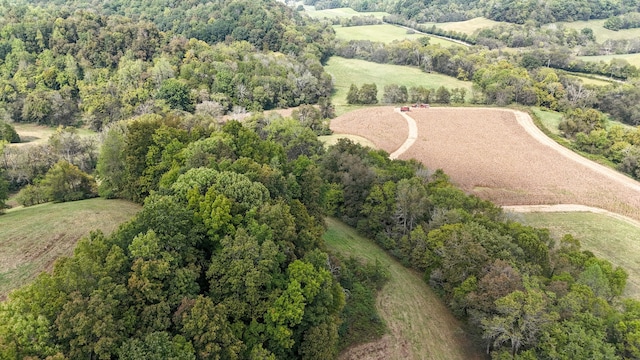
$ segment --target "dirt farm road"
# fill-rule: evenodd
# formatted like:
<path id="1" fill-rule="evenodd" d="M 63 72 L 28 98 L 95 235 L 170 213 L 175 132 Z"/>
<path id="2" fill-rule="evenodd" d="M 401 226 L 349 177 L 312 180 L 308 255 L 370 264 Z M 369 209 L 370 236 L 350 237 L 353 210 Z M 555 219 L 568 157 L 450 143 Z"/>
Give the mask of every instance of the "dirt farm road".
<path id="1" fill-rule="evenodd" d="M 402 145 L 395 151 L 388 156 L 392 159 L 396 159 L 410 148 L 414 144 L 418 137 L 418 129 L 417 124 L 414 119 L 410 117 L 407 113 L 403 112 L 397 108 L 393 110 L 397 112 L 407 121 L 408 127 L 408 134 L 406 139 Z"/>
<path id="2" fill-rule="evenodd" d="M 534 123 L 530 116 L 526 113 L 520 111 L 510 110 L 504 110 L 513 112 L 518 122 L 534 139 L 556 151 L 563 156 L 597 172 L 611 179 L 612 180 L 624 185 L 635 191 L 640 192 L 640 183 L 614 170 L 583 157 L 559 144 L 542 132 Z"/>

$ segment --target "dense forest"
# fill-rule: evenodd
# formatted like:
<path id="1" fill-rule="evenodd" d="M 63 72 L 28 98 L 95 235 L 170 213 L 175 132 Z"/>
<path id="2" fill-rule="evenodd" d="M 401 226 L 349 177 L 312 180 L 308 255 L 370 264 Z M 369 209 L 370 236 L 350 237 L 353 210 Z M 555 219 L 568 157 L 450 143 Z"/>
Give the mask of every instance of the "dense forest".
<path id="1" fill-rule="evenodd" d="M 111 122 L 137 115 L 171 109 L 220 115 L 227 113 L 295 106 L 302 104 L 315 103 L 329 95 L 332 81 L 323 71 L 321 63 L 330 53 L 329 45 L 333 32 L 326 24 L 311 23 L 287 8 L 266 2 L 235 1 L 213 5 L 204 11 L 193 5 L 188 7 L 193 14 L 207 14 L 207 19 L 193 19 L 200 24 L 206 24 L 209 18 L 221 18 L 206 28 L 195 26 L 179 27 L 190 22 L 161 16 L 164 6 L 150 7 L 144 12 L 150 19 L 135 20 L 126 16 L 73 8 L 73 2 L 61 7 L 46 1 L 45 7 L 4 5 L 0 9 L 0 77 L 2 118 L 51 125 L 73 125 L 83 123 L 97 130 Z M 177 28 L 164 29 L 166 22 L 175 23 Z M 171 11 L 172 16 L 180 16 L 180 11 Z"/>
<path id="2" fill-rule="evenodd" d="M 560 129 L 579 149 L 608 157 L 622 169 L 640 178 L 640 137 L 637 130 L 604 126 L 604 114 L 636 126 L 640 120 L 635 83 L 588 88 L 549 65 L 577 66 L 558 49 L 514 54 L 484 46 L 443 48 L 426 39 L 385 44 L 364 41 L 336 42 L 330 22 L 314 21 L 275 1 L 28 1 L 0 2 L 0 204 L 4 205 L 11 190 L 25 207 L 47 201 L 69 201 L 95 196 L 127 199 L 144 205 L 140 213 L 109 236 L 96 231 L 79 242 L 72 257 L 57 260 L 52 273 L 42 273 L 32 284 L 15 291 L 0 306 L 0 359 L 329 359 L 351 344 L 370 340 L 385 329 L 374 309 L 374 295 L 388 276 L 382 267 L 328 253 L 322 238 L 325 216 L 335 216 L 368 236 L 406 265 L 420 271 L 456 315 L 467 322 L 478 343 L 497 359 L 612 359 L 640 357 L 640 302 L 621 298 L 627 276 L 624 271 L 580 248 L 580 242 L 569 235 L 556 242 L 545 229 L 535 229 L 513 221 L 493 204 L 462 192 L 441 171 L 428 169 L 415 161 L 390 160 L 386 152 L 371 150 L 343 139 L 328 149 L 316 137 L 327 132 L 326 120 L 333 116 L 331 79 L 322 65 L 332 55 L 411 66 L 473 81 L 472 103 L 536 105 L 566 113 Z M 558 20 L 610 17 L 639 6 L 634 1 L 565 2 L 372 1 L 326 2 L 331 6 L 348 5 L 360 10 L 386 10 L 403 16 L 403 21 L 428 20 L 439 13 L 462 18 L 480 15 L 516 23 L 523 14 L 540 23 Z M 465 94 L 442 87 L 432 95 L 425 87 L 386 86 L 384 102 L 431 99 L 465 101 Z M 27 122 L 60 127 L 46 144 L 11 148 L 4 143 L 18 140 L 12 122 Z M 638 75 L 637 68 L 614 62 L 593 71 L 628 80 Z M 374 103 L 375 84 L 366 84 L 351 93 L 355 102 Z M 261 113 L 264 109 L 298 107 L 290 117 Z M 78 125 L 101 131 L 98 139 L 79 136 Z"/>

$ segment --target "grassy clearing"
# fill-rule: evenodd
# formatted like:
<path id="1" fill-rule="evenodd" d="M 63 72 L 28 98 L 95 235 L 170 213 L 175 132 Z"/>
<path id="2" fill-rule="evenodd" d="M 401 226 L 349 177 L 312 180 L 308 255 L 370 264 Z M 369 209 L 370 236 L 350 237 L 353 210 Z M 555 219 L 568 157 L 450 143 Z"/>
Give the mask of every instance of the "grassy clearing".
<path id="1" fill-rule="evenodd" d="M 532 110 L 535 115 L 539 118 L 542 125 L 552 133 L 556 135 L 560 135 L 560 130 L 559 132 L 558 126 L 562 119 L 563 115 L 562 113 L 541 108 L 537 107 L 533 107 Z"/>
<path id="2" fill-rule="evenodd" d="M 378 90 L 378 100 L 382 99 L 385 85 L 393 84 L 404 85 L 408 88 L 412 86 L 416 86 L 421 85 L 434 90 L 442 86 L 449 88 L 466 88 L 470 94 L 471 82 L 465 82 L 449 76 L 433 73 L 426 73 L 417 68 L 405 66 L 385 64 L 379 64 L 362 60 L 352 59 L 347 59 L 334 56 L 327 63 L 325 70 L 334 78 L 335 91 L 331 101 L 336 105 L 338 111 L 338 107 L 347 105 L 346 100 L 347 93 L 351 84 L 355 84 L 359 87 L 366 83 L 376 83 Z"/>
<path id="3" fill-rule="evenodd" d="M 355 230 L 336 220 L 329 218 L 327 222 L 329 226 L 324 238 L 330 250 L 349 256 L 354 256 L 366 261 L 378 261 L 389 270 L 390 279 L 378 295 L 377 307 L 391 332 L 389 346 L 384 348 L 384 358 L 399 359 L 405 358 L 426 359 L 482 359 L 482 351 L 472 346 L 466 337 L 459 321 L 455 319 L 433 291 L 428 287 L 419 274 L 404 267 L 371 241 L 358 235 Z"/>
<path id="4" fill-rule="evenodd" d="M 315 7 L 311 6 L 305 6 L 305 13 L 313 18 L 350 18 L 354 16 L 373 16 L 380 19 L 390 14 L 386 12 L 359 12 L 350 8 L 339 8 L 320 10 L 315 10 Z"/>
<path id="5" fill-rule="evenodd" d="M 631 65 L 638 67 L 640 67 L 640 54 L 625 54 L 617 55 L 612 55 L 588 56 L 580 56 L 576 58 L 580 59 L 584 61 L 598 62 L 602 61 L 607 63 L 614 59 L 620 59 L 625 60 Z"/>
<path id="6" fill-rule="evenodd" d="M 587 85 L 600 86 L 606 86 L 615 83 L 614 81 L 608 80 L 604 77 L 600 78 L 594 76 L 596 75 L 583 75 L 576 73 L 569 73 L 568 77 L 580 80 L 583 84 Z"/>
<path id="7" fill-rule="evenodd" d="M 402 28 L 388 24 L 381 24 L 379 25 L 353 26 L 349 27 L 335 26 L 336 38 L 340 40 L 350 41 L 351 40 L 367 40 L 388 43 L 398 40 L 402 40 L 406 39 L 411 40 L 415 40 L 426 35 L 418 34 L 408 34 L 406 30 Z"/>
<path id="8" fill-rule="evenodd" d="M 335 135 L 320 136 L 319 139 L 321 141 L 326 145 L 324 146 L 329 146 L 333 145 L 337 143 L 339 139 L 344 138 L 352 140 L 355 143 L 368 147 L 372 149 L 376 149 L 375 144 L 369 140 L 363 137 L 355 135 L 343 134 L 337 134 Z"/>
<path id="9" fill-rule="evenodd" d="M 458 45 L 454 42 L 426 34 L 418 33 L 408 34 L 406 29 L 396 26 L 388 24 L 356 26 L 349 27 L 335 26 L 334 27 L 337 39 L 346 41 L 355 40 L 367 40 L 379 42 L 390 43 L 394 41 L 406 40 L 415 40 L 422 37 L 429 37 L 430 44 L 438 44 L 442 46 L 447 47 Z"/>
<path id="10" fill-rule="evenodd" d="M 535 115 L 540 119 L 541 124 L 553 134 L 560 136 L 561 133 L 558 127 L 563 117 L 563 113 L 537 107 L 533 107 L 532 110 Z M 608 128 L 612 126 L 617 125 L 621 126 L 631 131 L 635 127 L 618 121 L 612 120 L 607 116 L 606 122 L 605 126 Z"/>
<path id="11" fill-rule="evenodd" d="M 554 237 L 559 238 L 566 234 L 571 234 L 581 241 L 583 249 L 593 252 L 596 256 L 606 259 L 616 266 L 624 268 L 629 275 L 624 295 L 640 300 L 640 228 L 622 220 L 605 215 L 583 212 L 573 212 L 569 213 L 524 213 L 516 215 L 525 223 L 532 226 L 549 228 Z"/>
<path id="12" fill-rule="evenodd" d="M 468 20 L 457 22 L 435 23 L 425 23 L 425 26 L 429 26 L 434 25 L 439 28 L 449 31 L 455 31 L 471 35 L 477 31 L 484 28 L 490 28 L 503 23 L 492 20 L 483 17 L 479 17 Z"/>
<path id="13" fill-rule="evenodd" d="M 614 40 L 619 40 L 626 39 L 630 40 L 640 38 L 640 30 L 639 28 L 614 31 L 604 28 L 605 18 L 600 20 L 579 21 L 571 22 L 562 22 L 546 25 L 548 27 L 555 27 L 562 26 L 580 31 L 584 28 L 591 28 L 598 43 L 601 43 L 609 39 Z"/>
<path id="14" fill-rule="evenodd" d="M 140 209 L 139 205 L 130 202 L 119 200 L 108 200 L 97 198 L 88 200 L 57 204 L 49 203 L 26 208 L 11 209 L 4 215 L 0 216 L 0 299 L 4 298 L 9 291 L 26 283 L 42 271 L 51 269 L 53 262 L 59 257 L 71 254 L 76 243 L 81 237 L 88 235 L 91 230 L 99 229 L 106 233 L 110 233 L 117 228 L 120 224 L 129 219 Z"/>
<path id="15" fill-rule="evenodd" d="M 29 144 L 46 144 L 50 136 L 56 132 L 57 128 L 30 123 L 12 123 L 16 131 L 21 136 L 21 143 L 17 144 L 13 144 L 10 146 L 23 146 Z M 78 128 L 77 131 L 79 135 L 85 137 L 96 135 L 96 132 L 86 129 Z"/>

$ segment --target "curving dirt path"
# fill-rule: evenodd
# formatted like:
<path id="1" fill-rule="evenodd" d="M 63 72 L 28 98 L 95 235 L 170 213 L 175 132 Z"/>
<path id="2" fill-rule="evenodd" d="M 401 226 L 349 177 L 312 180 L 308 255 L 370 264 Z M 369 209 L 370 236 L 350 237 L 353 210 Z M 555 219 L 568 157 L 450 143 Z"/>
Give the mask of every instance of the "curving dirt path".
<path id="1" fill-rule="evenodd" d="M 529 114 L 519 111 L 511 110 L 515 115 L 518 122 L 528 134 L 541 143 L 552 148 L 563 156 L 607 177 L 628 187 L 632 190 L 640 192 L 640 184 L 639 182 L 623 174 L 583 157 L 559 144 L 542 132 L 535 124 Z"/>
<path id="2" fill-rule="evenodd" d="M 418 129 L 415 120 L 405 113 L 396 108 L 394 111 L 399 113 L 406 121 L 408 126 L 408 132 L 407 137 L 403 144 L 395 151 L 388 156 L 392 159 L 396 159 L 410 148 L 414 144 L 418 137 Z"/>

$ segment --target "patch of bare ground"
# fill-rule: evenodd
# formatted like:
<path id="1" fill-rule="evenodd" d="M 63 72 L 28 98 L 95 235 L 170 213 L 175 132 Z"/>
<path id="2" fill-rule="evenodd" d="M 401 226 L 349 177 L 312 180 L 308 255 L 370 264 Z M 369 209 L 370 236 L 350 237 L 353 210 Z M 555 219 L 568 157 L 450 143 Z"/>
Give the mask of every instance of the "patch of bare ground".
<path id="1" fill-rule="evenodd" d="M 376 147 L 391 153 L 401 147 L 407 137 L 409 130 L 409 126 L 404 118 L 399 113 L 394 111 L 394 107 L 390 106 L 382 106 L 355 110 L 344 114 L 332 120 L 331 121 L 330 127 L 334 134 L 348 134 L 355 135 L 369 139 Z"/>

